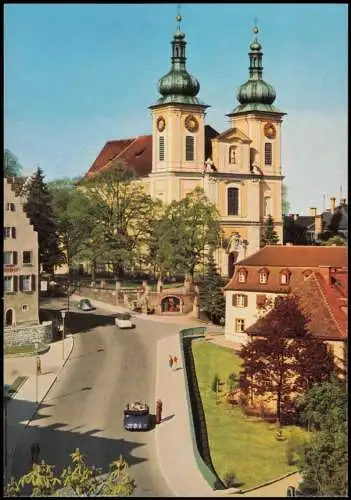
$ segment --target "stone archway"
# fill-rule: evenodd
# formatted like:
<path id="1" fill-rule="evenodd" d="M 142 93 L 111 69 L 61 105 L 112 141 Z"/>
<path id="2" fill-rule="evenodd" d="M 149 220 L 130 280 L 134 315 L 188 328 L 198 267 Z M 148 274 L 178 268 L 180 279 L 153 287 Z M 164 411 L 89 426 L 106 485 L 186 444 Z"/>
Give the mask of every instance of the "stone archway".
<path id="1" fill-rule="evenodd" d="M 14 323 L 14 313 L 13 309 L 9 309 L 6 311 L 5 318 L 5 322 L 6 326 L 12 326 Z"/>
<path id="2" fill-rule="evenodd" d="M 182 312 L 182 305 L 181 300 L 179 297 L 175 296 L 171 295 L 173 296 L 167 296 L 162 298 L 161 303 L 161 311 L 162 313 L 173 312 Z"/>

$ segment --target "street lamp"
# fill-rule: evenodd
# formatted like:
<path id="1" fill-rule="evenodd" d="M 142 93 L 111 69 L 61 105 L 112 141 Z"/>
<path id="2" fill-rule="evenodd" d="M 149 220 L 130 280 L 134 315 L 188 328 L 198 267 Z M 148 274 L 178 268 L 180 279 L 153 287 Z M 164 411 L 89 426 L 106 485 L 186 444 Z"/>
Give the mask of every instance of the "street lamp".
<path id="1" fill-rule="evenodd" d="M 64 361 L 64 349 L 65 331 L 65 322 L 66 310 L 62 310 L 60 311 L 63 322 L 62 333 L 62 358 Z"/>

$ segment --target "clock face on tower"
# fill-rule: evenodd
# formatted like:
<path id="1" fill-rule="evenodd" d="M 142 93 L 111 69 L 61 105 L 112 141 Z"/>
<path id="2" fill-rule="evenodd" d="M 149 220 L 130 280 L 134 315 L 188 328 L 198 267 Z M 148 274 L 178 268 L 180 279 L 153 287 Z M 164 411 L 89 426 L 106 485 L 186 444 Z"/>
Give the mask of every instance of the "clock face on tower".
<path id="1" fill-rule="evenodd" d="M 165 119 L 161 116 L 160 116 L 157 121 L 157 128 L 159 132 L 162 132 L 165 128 L 166 124 Z"/>
<path id="2" fill-rule="evenodd" d="M 198 131 L 199 125 L 197 119 L 192 115 L 188 115 L 185 120 L 185 126 L 188 131 L 193 133 Z"/>
<path id="3" fill-rule="evenodd" d="M 274 139 L 276 136 L 276 130 L 273 124 L 269 122 L 265 124 L 264 128 L 264 132 L 265 136 L 269 139 Z"/>

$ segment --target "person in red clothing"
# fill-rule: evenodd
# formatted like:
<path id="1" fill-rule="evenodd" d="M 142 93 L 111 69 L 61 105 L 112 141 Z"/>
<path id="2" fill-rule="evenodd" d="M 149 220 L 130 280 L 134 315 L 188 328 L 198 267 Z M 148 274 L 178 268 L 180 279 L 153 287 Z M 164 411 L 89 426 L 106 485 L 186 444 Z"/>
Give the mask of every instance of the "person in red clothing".
<path id="1" fill-rule="evenodd" d="M 172 370 L 173 364 L 174 360 L 173 362 L 173 358 L 170 354 L 169 357 L 169 365 Z"/>
<path id="2" fill-rule="evenodd" d="M 173 358 L 173 362 L 175 369 L 177 366 L 178 359 L 177 356 L 174 356 Z"/>

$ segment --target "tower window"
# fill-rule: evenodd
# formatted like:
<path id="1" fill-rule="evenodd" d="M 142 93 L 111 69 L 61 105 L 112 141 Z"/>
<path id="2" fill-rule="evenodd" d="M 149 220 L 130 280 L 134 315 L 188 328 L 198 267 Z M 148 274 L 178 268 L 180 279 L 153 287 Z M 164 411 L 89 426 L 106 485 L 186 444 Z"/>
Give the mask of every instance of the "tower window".
<path id="1" fill-rule="evenodd" d="M 235 146 L 231 146 L 229 149 L 229 163 L 231 164 L 235 164 L 236 162 L 236 148 Z"/>
<path id="2" fill-rule="evenodd" d="M 228 202 L 228 215 L 238 215 L 239 201 L 239 189 L 237 188 L 231 187 L 233 188 L 228 188 L 228 194 L 227 192 Z"/>
<path id="3" fill-rule="evenodd" d="M 194 161 L 194 137 L 192 136 L 186 136 L 186 157 L 186 161 Z"/>
<path id="4" fill-rule="evenodd" d="M 164 136 L 160 136 L 159 139 L 159 161 L 164 161 L 165 159 L 165 143 Z"/>
<path id="5" fill-rule="evenodd" d="M 271 166 L 272 164 L 272 144 L 270 143 L 265 143 L 265 165 Z"/>

